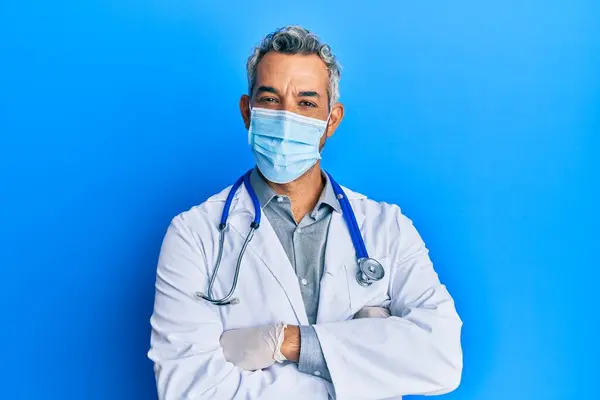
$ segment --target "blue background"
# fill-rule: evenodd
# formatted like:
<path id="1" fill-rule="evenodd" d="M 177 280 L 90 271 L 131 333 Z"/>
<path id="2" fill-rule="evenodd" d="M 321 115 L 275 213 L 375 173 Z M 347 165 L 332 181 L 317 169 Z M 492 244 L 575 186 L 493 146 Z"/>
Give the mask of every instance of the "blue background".
<path id="1" fill-rule="evenodd" d="M 0 228 L 1 263 L 0 396 L 4 399 L 155 399 L 153 371 L 146 357 L 156 261 L 162 237 L 171 218 L 226 186 L 252 164 L 237 101 L 246 88 L 244 63 L 252 45 L 272 29 L 292 22 L 307 26 L 331 44 L 345 68 L 340 86 L 347 117 L 324 153 L 324 165 L 340 182 L 375 199 L 397 203 L 412 218 L 431 249 L 436 268 L 454 296 L 464 323 L 464 383 L 447 399 L 597 399 L 598 347 L 596 334 L 599 236 L 600 62 L 600 3 L 596 1 L 482 1 L 263 2 L 217 2 L 157 0 L 57 1 L 1 1 L 0 6 Z"/>

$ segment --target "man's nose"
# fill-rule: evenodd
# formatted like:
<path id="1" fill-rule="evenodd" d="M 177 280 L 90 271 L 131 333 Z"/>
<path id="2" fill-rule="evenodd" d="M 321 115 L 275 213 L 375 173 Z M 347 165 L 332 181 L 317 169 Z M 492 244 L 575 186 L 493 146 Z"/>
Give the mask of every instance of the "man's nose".
<path id="1" fill-rule="evenodd" d="M 292 112 L 295 112 L 297 109 L 294 98 L 285 96 L 287 97 L 282 98 L 279 105 L 280 107 L 279 109 Z"/>

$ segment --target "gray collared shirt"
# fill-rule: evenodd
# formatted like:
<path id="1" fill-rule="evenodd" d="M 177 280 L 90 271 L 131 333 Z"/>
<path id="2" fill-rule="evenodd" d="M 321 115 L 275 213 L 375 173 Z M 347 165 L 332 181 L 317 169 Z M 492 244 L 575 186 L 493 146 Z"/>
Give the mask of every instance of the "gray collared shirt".
<path id="1" fill-rule="evenodd" d="M 340 206 L 327 175 L 323 174 L 325 185 L 317 204 L 311 212 L 304 216 L 300 222 L 296 223 L 291 208 L 291 200 L 286 196 L 277 194 L 256 170 L 251 173 L 250 181 L 261 205 L 261 209 L 276 233 L 295 271 L 310 325 L 316 324 L 319 300 L 320 281 L 323 273 L 328 230 L 331 219 L 332 212 L 341 212 Z M 329 373 L 316 332 L 312 326 L 300 326 L 301 346 L 298 368 L 301 372 L 313 374 L 330 381 Z"/>

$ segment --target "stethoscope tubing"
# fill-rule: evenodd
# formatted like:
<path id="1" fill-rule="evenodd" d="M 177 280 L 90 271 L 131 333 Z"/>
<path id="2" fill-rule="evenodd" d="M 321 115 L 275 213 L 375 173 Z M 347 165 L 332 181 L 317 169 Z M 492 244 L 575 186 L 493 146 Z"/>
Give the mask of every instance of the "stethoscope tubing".
<path id="1" fill-rule="evenodd" d="M 261 210 L 258 198 L 250 182 L 250 176 L 253 170 L 250 169 L 232 185 L 225 202 L 219 225 L 219 250 L 215 267 L 208 286 L 208 290 L 206 294 L 199 292 L 196 293 L 196 297 L 207 301 L 215 305 L 239 304 L 239 299 L 232 297 L 236 289 L 242 262 L 246 249 L 260 225 L 261 217 Z M 222 299 L 213 299 L 212 293 L 222 258 L 224 246 L 225 234 L 231 204 L 236 193 L 243 183 L 252 201 L 255 213 L 253 221 L 250 225 L 250 229 L 246 237 L 236 263 L 236 267 L 231 289 Z M 362 286 L 368 286 L 373 282 L 363 278 L 362 267 L 362 262 L 369 259 L 368 253 L 363 239 L 354 213 L 349 200 L 341 187 L 335 181 L 330 174 L 326 172 L 341 207 L 342 211 L 356 254 L 359 265 L 359 272 L 357 278 Z"/>
<path id="2" fill-rule="evenodd" d="M 334 192 L 338 198 L 342 211 L 348 223 L 348 228 L 358 259 L 368 258 L 368 253 L 360 232 L 355 216 L 348 198 L 343 190 L 332 177 L 329 173 L 327 173 L 333 188 Z"/>

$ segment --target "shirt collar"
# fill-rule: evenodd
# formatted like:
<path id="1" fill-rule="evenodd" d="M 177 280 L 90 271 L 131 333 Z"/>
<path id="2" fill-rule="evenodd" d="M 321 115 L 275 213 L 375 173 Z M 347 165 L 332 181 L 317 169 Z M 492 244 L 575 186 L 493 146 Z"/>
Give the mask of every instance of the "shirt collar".
<path id="1" fill-rule="evenodd" d="M 273 198 L 277 196 L 277 193 L 270 187 L 266 181 L 258 171 L 257 168 L 254 168 L 250 175 L 250 183 L 252 187 L 258 198 L 261 208 L 264 208 Z"/>
<path id="2" fill-rule="evenodd" d="M 327 174 L 323 172 L 321 173 L 325 180 L 325 185 L 315 208 L 315 210 L 318 210 L 322 204 L 326 204 L 330 206 L 334 210 L 339 213 L 341 213 L 341 207 L 338 199 L 333 189 L 333 187 Z"/>
<path id="3" fill-rule="evenodd" d="M 250 174 L 250 182 L 257 196 L 262 209 L 263 208 L 268 205 L 270 201 L 277 196 L 277 193 L 270 187 L 266 181 L 258 171 L 256 167 Z M 322 175 L 325 180 L 325 185 L 317 203 L 310 215 L 314 217 L 323 204 L 330 206 L 334 210 L 339 213 L 341 213 L 341 207 L 329 178 L 326 173 L 322 172 Z"/>

